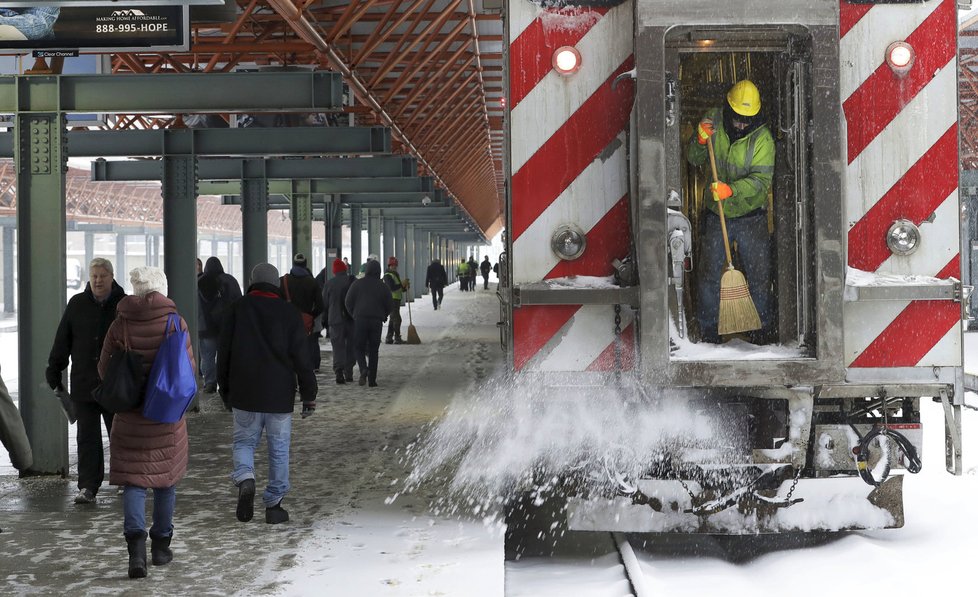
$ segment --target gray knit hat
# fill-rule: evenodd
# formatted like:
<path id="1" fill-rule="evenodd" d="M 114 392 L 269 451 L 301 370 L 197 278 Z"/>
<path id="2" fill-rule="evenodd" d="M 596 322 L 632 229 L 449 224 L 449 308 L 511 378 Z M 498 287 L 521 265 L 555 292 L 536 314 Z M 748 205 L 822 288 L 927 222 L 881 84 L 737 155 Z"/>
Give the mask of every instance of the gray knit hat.
<path id="1" fill-rule="evenodd" d="M 276 267 L 267 263 L 260 263 L 254 267 L 251 273 L 251 284 L 262 283 L 270 284 L 276 287 L 280 287 L 280 280 L 279 273 Z"/>
<path id="2" fill-rule="evenodd" d="M 165 296 L 168 294 L 168 287 L 166 275 L 162 269 L 154 267 L 137 267 L 130 271 L 130 281 L 132 285 L 134 295 L 139 296 L 143 296 L 155 291 Z"/>

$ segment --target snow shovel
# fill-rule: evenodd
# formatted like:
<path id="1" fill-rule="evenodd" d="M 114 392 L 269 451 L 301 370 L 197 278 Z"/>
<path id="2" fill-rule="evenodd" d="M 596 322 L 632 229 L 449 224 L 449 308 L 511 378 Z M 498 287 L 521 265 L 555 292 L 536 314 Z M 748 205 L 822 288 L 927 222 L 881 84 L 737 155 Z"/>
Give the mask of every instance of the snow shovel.
<path id="1" fill-rule="evenodd" d="M 734 268 L 726 227 L 723 209 L 723 201 L 717 201 L 727 262 L 727 268 L 721 277 L 718 325 L 718 335 L 724 335 L 761 329 L 761 325 L 756 308 L 752 300 L 746 280 L 743 274 Z M 711 136 L 707 140 L 711 169 L 714 182 L 719 182 L 713 145 Z"/>
<path id="2" fill-rule="evenodd" d="M 420 338 L 414 325 L 411 314 L 411 304 L 412 303 L 408 302 L 409 318 L 409 325 L 407 331 L 406 344 L 421 344 Z"/>

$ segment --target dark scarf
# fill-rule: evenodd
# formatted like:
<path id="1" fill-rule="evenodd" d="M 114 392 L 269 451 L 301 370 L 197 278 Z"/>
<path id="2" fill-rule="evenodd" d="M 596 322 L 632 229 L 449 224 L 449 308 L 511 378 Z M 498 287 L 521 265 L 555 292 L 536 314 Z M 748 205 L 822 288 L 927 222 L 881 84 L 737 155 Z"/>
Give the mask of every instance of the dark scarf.
<path id="1" fill-rule="evenodd" d="M 728 103 L 723 106 L 723 119 L 724 129 L 727 133 L 731 144 L 749 135 L 756 129 L 765 124 L 765 120 L 763 116 L 763 111 L 757 112 L 759 113 L 752 117 L 743 116 L 735 113 Z M 747 122 L 748 126 L 742 129 L 735 127 L 733 123 L 734 119 L 743 122 Z"/>

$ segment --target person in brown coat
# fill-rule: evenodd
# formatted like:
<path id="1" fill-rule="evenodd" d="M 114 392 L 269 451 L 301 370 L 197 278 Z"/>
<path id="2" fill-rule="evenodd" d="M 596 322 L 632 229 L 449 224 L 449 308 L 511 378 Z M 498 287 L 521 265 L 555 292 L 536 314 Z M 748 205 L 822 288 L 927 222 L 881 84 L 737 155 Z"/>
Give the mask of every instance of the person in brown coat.
<path id="1" fill-rule="evenodd" d="M 142 416 L 141 408 L 115 415 L 110 437 L 110 483 L 123 486 L 124 534 L 129 550 L 129 578 L 146 577 L 146 548 L 145 499 L 147 489 L 153 488 L 153 524 L 149 531 L 153 565 L 165 565 L 173 559 L 169 546 L 172 536 L 176 484 L 186 473 L 189 449 L 186 419 L 170 424 L 157 423 Z M 167 296 L 167 279 L 161 268 L 139 267 L 129 273 L 134 293 L 120 301 L 117 308 L 117 317 L 108 330 L 98 365 L 99 376 L 103 376 L 112 352 L 128 343 L 130 349 L 142 355 L 144 372 L 148 375 L 163 339 L 168 316 L 177 312 L 175 305 Z M 191 363 L 195 363 L 189 336 L 185 347 Z M 187 322 L 180 316 L 180 329 L 187 330 Z"/>

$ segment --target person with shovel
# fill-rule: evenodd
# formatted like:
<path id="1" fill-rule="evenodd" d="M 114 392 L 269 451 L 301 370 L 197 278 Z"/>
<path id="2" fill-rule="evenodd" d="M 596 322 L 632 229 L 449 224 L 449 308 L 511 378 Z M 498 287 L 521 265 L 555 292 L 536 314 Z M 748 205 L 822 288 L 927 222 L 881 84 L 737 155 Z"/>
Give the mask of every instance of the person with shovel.
<path id="1" fill-rule="evenodd" d="M 698 292 L 698 318 L 703 342 L 720 343 L 721 278 L 725 269 L 734 269 L 726 256 L 724 233 L 728 238 L 727 247 L 735 243 L 749 292 L 760 320 L 760 329 L 750 332 L 749 339 L 756 344 L 766 344 L 772 340 L 773 300 L 771 285 L 771 259 L 767 212 L 768 194 L 772 184 L 775 162 L 774 140 L 761 109 L 761 98 L 757 86 L 750 80 L 741 80 L 729 88 L 724 106 L 710 109 L 699 122 L 687 152 L 687 161 L 694 166 L 703 165 L 710 157 L 711 146 L 715 159 L 714 177 L 701 222 L 701 250 Z"/>

